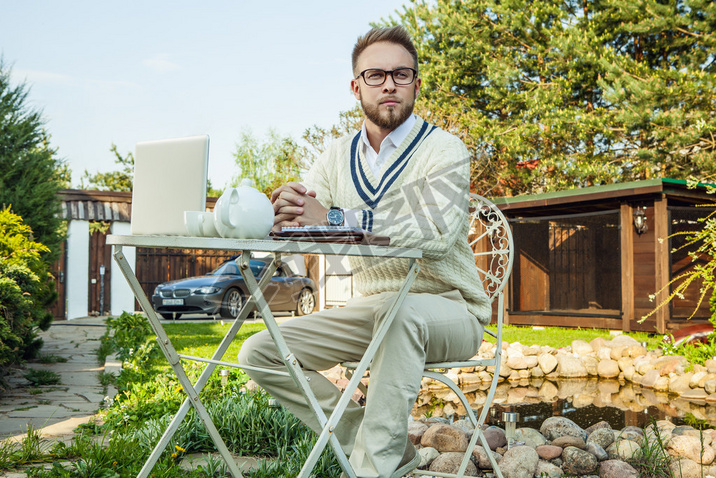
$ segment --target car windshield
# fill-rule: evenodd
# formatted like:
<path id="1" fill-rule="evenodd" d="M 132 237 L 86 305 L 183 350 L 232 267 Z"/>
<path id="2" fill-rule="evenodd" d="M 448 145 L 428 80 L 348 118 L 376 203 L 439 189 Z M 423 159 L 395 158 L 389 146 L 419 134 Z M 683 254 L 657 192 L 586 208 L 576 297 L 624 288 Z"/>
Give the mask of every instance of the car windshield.
<path id="1" fill-rule="evenodd" d="M 212 275 L 241 275 L 239 268 L 235 261 L 227 261 L 210 273 Z M 251 260 L 249 264 L 254 276 L 258 278 L 266 265 L 264 262 Z"/>

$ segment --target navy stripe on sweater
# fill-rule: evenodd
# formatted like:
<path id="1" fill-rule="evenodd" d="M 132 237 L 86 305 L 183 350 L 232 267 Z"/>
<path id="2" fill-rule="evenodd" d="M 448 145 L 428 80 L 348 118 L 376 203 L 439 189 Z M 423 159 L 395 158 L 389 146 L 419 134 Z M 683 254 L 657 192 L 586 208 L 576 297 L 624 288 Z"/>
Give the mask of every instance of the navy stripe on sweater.
<path id="1" fill-rule="evenodd" d="M 351 174 L 354 185 L 358 194 L 371 209 L 374 209 L 387 191 L 406 167 L 416 150 L 418 145 L 438 127 L 424 122 L 416 136 L 410 144 L 400 156 L 388 169 L 383 175 L 377 188 L 374 188 L 366 176 L 361 164 L 358 152 L 358 146 L 360 139 L 360 131 L 353 139 L 351 145 L 350 160 Z M 370 219 L 370 226 L 372 229 L 372 213 Z M 366 222 L 366 217 L 364 216 L 364 222 Z"/>

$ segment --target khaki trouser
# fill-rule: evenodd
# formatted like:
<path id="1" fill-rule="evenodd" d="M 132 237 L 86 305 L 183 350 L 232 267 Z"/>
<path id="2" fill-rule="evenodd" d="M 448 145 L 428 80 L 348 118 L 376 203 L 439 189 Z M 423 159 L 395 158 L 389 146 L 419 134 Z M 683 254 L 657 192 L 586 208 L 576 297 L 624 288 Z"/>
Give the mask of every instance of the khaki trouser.
<path id="1" fill-rule="evenodd" d="M 336 435 L 359 478 L 389 477 L 398 467 L 406 448 L 408 419 L 420 387 L 424 363 L 467 359 L 476 354 L 482 341 L 484 327 L 466 310 L 466 305 L 458 291 L 438 295 L 426 294 L 409 294 L 405 299 L 372 362 L 365 409 L 351 400 L 336 430 Z M 340 396 L 338 388 L 318 372 L 345 361 L 360 361 L 378 324 L 387 315 L 394 292 L 350 299 L 345 307 L 329 309 L 303 317 L 293 318 L 279 325 L 289 348 L 300 362 L 311 387 L 326 416 L 330 416 Z M 297 417 L 319 434 L 321 427 L 292 378 L 252 371 L 247 371 L 251 377 Z M 239 363 L 285 371 L 286 367 L 267 330 L 246 339 L 239 354 Z"/>

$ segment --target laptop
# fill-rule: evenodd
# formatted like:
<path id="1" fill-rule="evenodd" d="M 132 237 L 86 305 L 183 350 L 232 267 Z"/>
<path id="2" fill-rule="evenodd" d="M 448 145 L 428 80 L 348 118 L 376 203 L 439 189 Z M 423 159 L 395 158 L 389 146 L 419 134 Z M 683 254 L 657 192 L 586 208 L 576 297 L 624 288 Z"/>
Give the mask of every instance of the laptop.
<path id="1" fill-rule="evenodd" d="M 184 223 L 184 210 L 204 211 L 206 207 L 206 187 L 207 183 L 209 139 L 208 135 L 190 137 L 141 142 L 136 144 L 134 171 L 131 220 L 131 233 L 135 235 L 187 235 Z"/>

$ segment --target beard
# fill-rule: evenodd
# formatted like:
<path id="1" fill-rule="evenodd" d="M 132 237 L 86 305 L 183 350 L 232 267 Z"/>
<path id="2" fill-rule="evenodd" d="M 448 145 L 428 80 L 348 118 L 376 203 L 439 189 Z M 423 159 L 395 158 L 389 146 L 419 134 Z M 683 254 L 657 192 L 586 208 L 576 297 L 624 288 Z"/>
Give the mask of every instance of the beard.
<path id="1" fill-rule="evenodd" d="M 378 127 L 392 131 L 402 124 L 412 113 L 414 108 L 414 98 L 408 102 L 401 103 L 396 107 L 391 107 L 382 112 L 380 110 L 379 105 L 374 105 L 366 104 L 361 97 L 361 105 L 366 117 Z"/>

